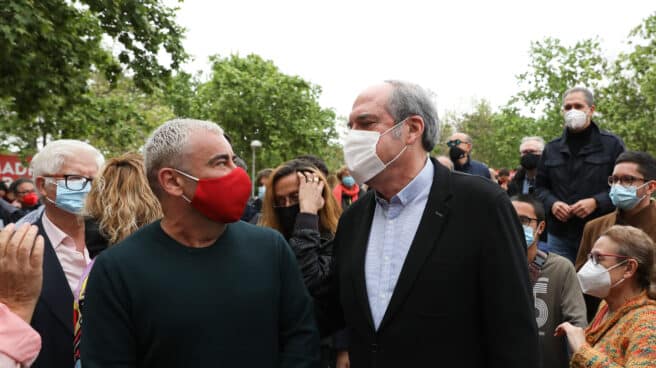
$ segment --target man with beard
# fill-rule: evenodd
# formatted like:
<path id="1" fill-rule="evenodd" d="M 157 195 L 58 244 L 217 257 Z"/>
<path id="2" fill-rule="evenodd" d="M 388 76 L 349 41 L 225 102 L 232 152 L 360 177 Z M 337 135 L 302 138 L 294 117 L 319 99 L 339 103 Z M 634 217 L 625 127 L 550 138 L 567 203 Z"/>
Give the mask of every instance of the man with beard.
<path id="1" fill-rule="evenodd" d="M 446 143 L 449 148 L 449 156 L 454 165 L 454 170 L 474 175 L 479 175 L 491 179 L 490 173 L 488 168 L 484 163 L 471 159 L 472 143 L 472 138 L 467 134 L 460 132 L 455 132 Z"/>
<path id="2" fill-rule="evenodd" d="M 526 194 L 533 195 L 534 191 L 536 174 L 537 174 L 537 166 L 541 155 L 545 145 L 544 139 L 538 136 L 523 137 L 519 147 L 520 155 L 520 161 L 521 167 L 517 172 L 509 184 L 507 192 L 510 197 L 518 194 Z"/>

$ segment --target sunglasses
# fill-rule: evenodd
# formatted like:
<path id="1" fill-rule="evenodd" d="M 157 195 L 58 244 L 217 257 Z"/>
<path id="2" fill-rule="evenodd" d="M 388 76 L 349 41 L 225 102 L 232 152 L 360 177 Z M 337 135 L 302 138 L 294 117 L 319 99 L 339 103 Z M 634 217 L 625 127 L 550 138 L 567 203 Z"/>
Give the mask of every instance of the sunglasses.
<path id="1" fill-rule="evenodd" d="M 446 142 L 446 143 L 448 147 L 452 147 L 460 145 L 462 143 L 468 143 L 470 142 L 463 141 L 459 139 L 454 139 L 456 140 L 450 140 Z"/>

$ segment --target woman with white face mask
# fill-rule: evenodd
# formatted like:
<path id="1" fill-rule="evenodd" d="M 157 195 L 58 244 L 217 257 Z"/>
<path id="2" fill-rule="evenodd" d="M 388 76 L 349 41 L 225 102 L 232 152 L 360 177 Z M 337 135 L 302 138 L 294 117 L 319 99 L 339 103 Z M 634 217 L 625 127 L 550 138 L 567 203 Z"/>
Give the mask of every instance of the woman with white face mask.
<path id="1" fill-rule="evenodd" d="M 560 324 L 555 331 L 556 336 L 566 335 L 573 355 L 570 367 L 656 367 L 656 287 L 656 273 L 654 261 L 655 253 L 653 240 L 641 230 L 630 226 L 615 225 L 608 229 L 595 243 L 586 263 L 577 274 L 584 293 L 602 298 L 603 300 L 591 324 L 584 330 L 567 323 Z"/>

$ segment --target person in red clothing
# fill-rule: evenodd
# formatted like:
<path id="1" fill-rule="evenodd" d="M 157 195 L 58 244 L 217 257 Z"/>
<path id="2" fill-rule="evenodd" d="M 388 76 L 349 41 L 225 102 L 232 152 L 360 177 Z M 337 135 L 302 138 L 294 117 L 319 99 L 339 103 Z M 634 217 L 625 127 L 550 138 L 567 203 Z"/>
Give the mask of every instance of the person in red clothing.
<path id="1" fill-rule="evenodd" d="M 351 175 L 347 167 L 343 166 L 336 174 L 339 182 L 333 190 L 333 194 L 336 200 L 343 210 L 346 210 L 354 202 L 364 194 L 362 188 L 356 183 L 354 178 Z"/>

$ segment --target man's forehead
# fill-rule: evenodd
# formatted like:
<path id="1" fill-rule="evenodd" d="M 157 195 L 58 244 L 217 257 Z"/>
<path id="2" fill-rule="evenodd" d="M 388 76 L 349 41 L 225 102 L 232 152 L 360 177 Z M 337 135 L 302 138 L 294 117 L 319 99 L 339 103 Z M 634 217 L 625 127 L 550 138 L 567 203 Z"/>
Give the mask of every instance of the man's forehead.
<path id="1" fill-rule="evenodd" d="M 583 92 L 572 92 L 565 97 L 565 102 L 574 101 L 581 101 L 585 102 L 585 96 Z"/>
<path id="2" fill-rule="evenodd" d="M 537 141 L 532 140 L 528 140 L 520 145 L 520 151 L 526 150 L 529 149 L 539 149 L 540 145 Z"/>
<path id="3" fill-rule="evenodd" d="M 454 133 L 451 137 L 450 139 L 454 140 L 457 139 L 461 139 L 459 140 L 464 141 L 468 140 L 466 135 L 462 133 Z"/>
<path id="4" fill-rule="evenodd" d="M 512 203 L 517 213 L 520 214 L 532 216 L 536 215 L 535 214 L 535 212 L 533 208 L 530 204 L 524 202 L 518 201 L 512 201 Z"/>
<path id="5" fill-rule="evenodd" d="M 638 170 L 638 166 L 636 163 L 630 162 L 623 162 L 616 165 L 615 166 L 613 171 L 613 175 L 621 174 L 632 175 L 637 175 L 639 174 Z"/>
<path id="6" fill-rule="evenodd" d="M 391 85 L 387 84 L 383 84 L 370 87 L 364 90 L 356 99 L 353 104 L 351 113 L 349 117 L 350 121 L 358 120 L 362 120 L 370 118 L 378 118 L 386 112 L 386 105 L 392 90 Z"/>

